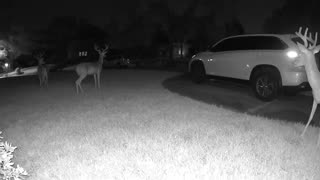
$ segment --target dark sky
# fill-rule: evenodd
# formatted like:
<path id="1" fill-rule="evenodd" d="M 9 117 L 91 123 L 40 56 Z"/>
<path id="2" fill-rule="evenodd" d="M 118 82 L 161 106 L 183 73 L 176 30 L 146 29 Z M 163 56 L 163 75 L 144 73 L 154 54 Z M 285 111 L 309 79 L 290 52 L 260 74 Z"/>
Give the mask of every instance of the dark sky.
<path id="1" fill-rule="evenodd" d="M 140 1 L 142 2 L 137 11 L 143 11 L 146 1 L 158 1 L 156 0 L 85 0 L 87 1 L 79 0 L 25 0 L 21 1 L 15 0 L 9 0 L 0 6 L 0 13 L 1 17 L 12 17 L 12 21 L 16 24 L 21 24 L 27 28 L 40 28 L 46 26 L 51 17 L 58 15 L 72 15 L 84 17 L 88 19 L 92 22 L 101 26 L 103 26 L 112 16 L 122 22 L 126 24 L 127 12 L 133 11 L 134 4 Z M 271 15 L 273 9 L 281 6 L 284 0 L 225 0 L 221 3 L 219 3 L 213 8 L 218 13 L 217 20 L 222 22 L 226 19 L 230 18 L 230 14 L 233 12 L 237 14 L 247 33 L 257 33 L 261 32 L 261 26 L 265 18 Z M 164 1 L 168 1 L 170 8 L 180 13 L 188 4 L 192 0 L 161 0 Z M 198 9 L 198 13 L 203 13 L 210 12 L 212 7 L 199 6 Z M 233 1 L 235 11 L 230 7 Z M 203 2 L 207 0 L 199 0 Z"/>

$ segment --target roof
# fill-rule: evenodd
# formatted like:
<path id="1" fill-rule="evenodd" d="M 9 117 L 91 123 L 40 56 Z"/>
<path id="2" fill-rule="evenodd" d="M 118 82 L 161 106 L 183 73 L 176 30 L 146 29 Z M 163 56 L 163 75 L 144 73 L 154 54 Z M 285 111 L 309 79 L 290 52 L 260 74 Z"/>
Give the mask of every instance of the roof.
<path id="1" fill-rule="evenodd" d="M 267 36 L 282 37 L 288 37 L 292 38 L 293 37 L 298 37 L 294 34 L 245 34 L 241 35 L 237 35 L 225 37 L 224 39 L 237 37 L 241 37 L 256 36 Z"/>

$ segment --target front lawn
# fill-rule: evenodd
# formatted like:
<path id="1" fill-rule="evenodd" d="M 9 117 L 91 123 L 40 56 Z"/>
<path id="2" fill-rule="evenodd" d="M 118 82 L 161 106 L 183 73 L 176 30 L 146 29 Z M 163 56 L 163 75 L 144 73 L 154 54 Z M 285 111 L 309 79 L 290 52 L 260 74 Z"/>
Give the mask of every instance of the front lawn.
<path id="1" fill-rule="evenodd" d="M 77 78 L 75 72 L 54 72 L 49 75 L 49 89 L 39 89 L 36 75 L 17 78 L 0 79 L 0 95 L 2 103 L 0 105 L 0 130 L 4 138 L 18 148 L 15 152 L 14 162 L 22 166 L 31 176 L 27 179 L 38 180 L 55 179 L 66 180 L 147 179 L 249 179 L 309 179 L 320 180 L 320 148 L 315 147 L 320 129 L 310 126 L 304 138 L 299 137 L 305 125 L 277 121 L 235 112 L 215 106 L 196 101 L 171 92 L 163 87 L 161 82 L 178 74 L 174 72 L 143 70 L 104 70 L 100 90 L 94 89 L 93 76 L 83 80 L 84 93 L 77 95 L 74 82 Z"/>

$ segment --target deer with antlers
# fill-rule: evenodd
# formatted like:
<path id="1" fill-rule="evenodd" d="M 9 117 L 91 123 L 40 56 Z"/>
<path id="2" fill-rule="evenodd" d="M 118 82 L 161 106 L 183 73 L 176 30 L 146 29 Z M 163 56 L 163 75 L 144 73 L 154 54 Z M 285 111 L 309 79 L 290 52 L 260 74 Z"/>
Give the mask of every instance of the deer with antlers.
<path id="1" fill-rule="evenodd" d="M 308 32 L 308 28 L 307 27 L 303 36 L 301 32 L 302 28 L 300 27 L 298 32 L 296 32 L 296 35 L 302 39 L 304 43 L 304 45 L 297 43 L 298 47 L 301 52 L 300 57 L 293 63 L 297 66 L 304 66 L 306 71 L 308 81 L 312 89 L 313 99 L 313 104 L 311 112 L 307 123 L 301 136 L 304 136 L 305 132 L 306 132 L 307 128 L 312 120 L 318 104 L 320 103 L 320 73 L 318 68 L 316 62 L 315 54 L 319 52 L 320 48 L 320 45 L 316 46 L 317 40 L 317 32 L 315 35 L 315 39 L 312 38 L 312 35 L 310 31 L 309 36 L 307 36 Z M 320 144 L 320 133 L 317 144 L 318 147 Z"/>
<path id="2" fill-rule="evenodd" d="M 97 62 L 87 62 L 78 64 L 75 69 L 79 77 L 75 82 L 76 86 L 77 93 L 79 93 L 79 89 L 82 93 L 83 91 L 81 84 L 82 80 L 88 75 L 93 75 L 94 79 L 95 87 L 101 88 L 100 87 L 100 75 L 102 70 L 103 60 L 109 48 L 109 46 L 105 44 L 105 48 L 103 49 L 99 49 L 97 45 L 95 43 L 94 48 L 99 54 L 99 58 Z"/>
<path id="3" fill-rule="evenodd" d="M 38 63 L 37 72 L 40 84 L 40 88 L 41 87 L 45 86 L 48 87 L 48 68 L 45 63 L 44 60 L 44 52 L 40 52 L 39 54 L 35 55 L 35 57 L 38 61 Z"/>

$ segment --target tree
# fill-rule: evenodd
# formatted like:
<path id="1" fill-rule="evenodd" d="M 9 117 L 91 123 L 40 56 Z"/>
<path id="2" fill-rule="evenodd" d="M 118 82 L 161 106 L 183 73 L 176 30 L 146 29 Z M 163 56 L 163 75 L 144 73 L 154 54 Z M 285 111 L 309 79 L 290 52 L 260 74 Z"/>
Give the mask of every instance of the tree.
<path id="1" fill-rule="evenodd" d="M 73 16 L 59 16 L 52 18 L 52 19 L 48 26 L 47 30 L 50 35 L 51 37 L 52 35 L 52 39 L 56 39 L 58 41 L 66 41 L 71 39 L 74 38 L 75 34 L 75 31 L 77 28 L 78 27 L 77 18 Z"/>
<path id="2" fill-rule="evenodd" d="M 153 45 L 165 45 L 169 44 L 168 34 L 167 33 L 164 26 L 160 24 L 159 23 L 153 35 L 152 42 Z"/>
<path id="3" fill-rule="evenodd" d="M 226 36 L 239 35 L 244 34 L 244 32 L 245 32 L 243 27 L 238 18 L 234 17 L 233 18 L 231 22 L 225 24 L 225 34 Z"/>
<path id="4" fill-rule="evenodd" d="M 5 57 L 6 61 L 7 62 L 11 65 L 10 68 L 14 68 L 17 64 L 18 60 L 19 57 L 23 55 L 30 55 L 33 51 L 34 50 L 40 47 L 41 45 L 34 40 L 34 34 L 30 32 L 26 31 L 22 28 L 18 26 L 11 26 L 9 30 L 5 33 L 2 34 L 0 42 L 0 46 L 4 49 L 6 53 Z M 4 56 L 2 56 L 3 60 Z M 30 62 L 31 64 L 34 62 Z M 29 61 L 29 58 L 28 60 L 25 61 Z"/>
<path id="5" fill-rule="evenodd" d="M 101 28 L 92 24 L 88 23 L 84 23 L 86 24 L 79 24 L 76 30 L 76 33 L 74 38 L 77 39 L 87 40 L 91 39 L 98 42 L 104 42 L 109 40 L 107 40 L 108 38 L 107 33 Z"/>
<path id="6" fill-rule="evenodd" d="M 139 3 L 135 4 L 136 10 L 128 13 L 128 22 L 120 33 L 120 25 L 115 19 L 110 21 L 104 28 L 109 34 L 112 40 L 119 44 L 126 47 L 143 46 L 149 46 L 163 43 L 167 41 L 168 45 L 174 42 L 197 42 L 197 44 L 206 44 L 216 38 L 217 32 L 221 34 L 221 29 L 216 29 L 215 18 L 215 14 L 213 8 L 207 8 L 206 13 L 196 13 L 199 11 L 199 7 L 204 7 L 208 1 L 192 0 L 178 13 L 170 9 L 169 5 L 167 1 L 147 1 L 146 7 L 141 8 Z M 213 6 L 212 2 L 209 6 Z"/>
<path id="7" fill-rule="evenodd" d="M 76 17 L 72 16 L 56 16 L 51 19 L 47 28 L 46 33 L 46 38 L 45 40 L 48 44 L 48 49 L 49 49 L 54 52 L 54 57 L 50 58 L 55 59 L 51 61 L 64 61 L 64 60 L 67 56 L 67 48 L 70 42 L 74 39 L 76 35 L 76 31 L 78 27 L 78 20 Z"/>
<path id="8" fill-rule="evenodd" d="M 283 6 L 273 11 L 272 15 L 265 21 L 264 26 L 264 30 L 268 33 L 292 33 L 296 31 L 300 26 L 306 26 L 316 31 L 320 31 L 320 26 L 318 22 L 320 15 L 318 8 L 320 6 L 320 2 L 316 0 L 306 0 L 302 3 L 301 1 L 295 0 L 286 0 Z"/>

